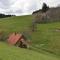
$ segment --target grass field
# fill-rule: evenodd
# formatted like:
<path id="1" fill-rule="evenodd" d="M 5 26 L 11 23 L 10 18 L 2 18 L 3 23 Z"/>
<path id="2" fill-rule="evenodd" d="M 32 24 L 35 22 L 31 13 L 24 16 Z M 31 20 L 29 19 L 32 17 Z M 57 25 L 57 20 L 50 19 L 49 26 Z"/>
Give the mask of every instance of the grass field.
<path id="1" fill-rule="evenodd" d="M 33 60 L 60 60 L 59 56 L 60 58 L 60 22 L 53 22 L 53 23 L 39 24 L 37 24 L 37 31 L 32 33 L 31 35 L 32 47 L 34 47 L 30 50 L 26 49 L 28 50 L 24 49 L 22 49 L 14 47 L 6 46 L 8 45 L 4 43 L 0 43 L 0 60 L 7 60 L 5 59 L 10 60 L 21 60 L 19 59 L 24 60 L 30 60 L 28 59 Z M 0 32 L 4 32 L 5 35 L 9 34 L 7 33 L 16 32 L 21 32 L 29 30 L 29 26 L 31 26 L 32 20 L 33 19 L 32 16 L 19 16 L 21 17 L 16 17 L 6 18 L 0 19 Z M 57 56 L 54 56 L 55 55 Z"/>
<path id="2" fill-rule="evenodd" d="M 27 29 L 27 27 L 31 24 L 31 20 L 32 20 L 31 16 L 23 16 L 19 17 L 15 17 L 7 18 L 0 19 L 0 31 L 11 32 L 17 31 L 18 32 L 25 31 L 23 30 Z"/>
<path id="3" fill-rule="evenodd" d="M 52 55 L 49 55 L 48 53 L 48 55 L 36 52 L 36 51 L 29 50 L 27 49 L 23 49 L 16 47 L 8 45 L 4 43 L 0 42 L 0 60 L 60 60 L 60 59 Z"/>

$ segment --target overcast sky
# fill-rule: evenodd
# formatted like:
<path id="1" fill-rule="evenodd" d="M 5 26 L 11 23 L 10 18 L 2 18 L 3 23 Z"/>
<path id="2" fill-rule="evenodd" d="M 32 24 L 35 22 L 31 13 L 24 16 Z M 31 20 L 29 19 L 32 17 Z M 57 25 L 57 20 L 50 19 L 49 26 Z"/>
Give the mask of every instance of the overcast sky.
<path id="1" fill-rule="evenodd" d="M 42 6 L 43 2 L 47 3 L 47 5 L 51 7 L 55 7 L 59 5 L 60 5 L 60 0 L 0 0 L 0 13 L 10 14 L 21 15 L 30 14 L 34 11 L 42 8 Z"/>

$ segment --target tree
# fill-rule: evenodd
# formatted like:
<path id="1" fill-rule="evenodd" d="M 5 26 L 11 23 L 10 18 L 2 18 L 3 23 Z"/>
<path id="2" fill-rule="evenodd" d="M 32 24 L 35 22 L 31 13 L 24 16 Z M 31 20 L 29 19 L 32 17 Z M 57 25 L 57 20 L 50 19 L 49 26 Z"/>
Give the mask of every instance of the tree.
<path id="1" fill-rule="evenodd" d="M 0 18 L 3 18 L 15 16 L 16 15 L 8 15 L 0 13 Z"/>
<path id="2" fill-rule="evenodd" d="M 42 10 L 42 12 L 46 12 L 49 8 L 46 3 L 43 3 Z"/>

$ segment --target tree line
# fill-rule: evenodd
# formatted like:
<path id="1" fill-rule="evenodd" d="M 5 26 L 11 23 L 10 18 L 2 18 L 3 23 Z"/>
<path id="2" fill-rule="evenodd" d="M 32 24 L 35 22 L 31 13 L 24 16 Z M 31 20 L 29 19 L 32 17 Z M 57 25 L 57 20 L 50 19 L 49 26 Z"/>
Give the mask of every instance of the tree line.
<path id="1" fill-rule="evenodd" d="M 0 13 L 0 18 L 3 18 L 15 16 L 16 15 L 8 15 Z"/>

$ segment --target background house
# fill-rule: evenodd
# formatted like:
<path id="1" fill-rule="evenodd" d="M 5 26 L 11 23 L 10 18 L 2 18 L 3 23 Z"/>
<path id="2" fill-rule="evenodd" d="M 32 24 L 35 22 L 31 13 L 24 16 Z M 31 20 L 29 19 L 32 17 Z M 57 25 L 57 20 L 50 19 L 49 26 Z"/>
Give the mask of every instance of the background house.
<path id="1" fill-rule="evenodd" d="M 33 19 L 36 23 L 40 23 L 49 22 L 60 21 L 60 7 L 55 7 L 51 8 L 48 8 L 50 9 L 45 12 L 42 12 L 42 9 L 40 10 L 35 11 L 32 13 Z"/>

